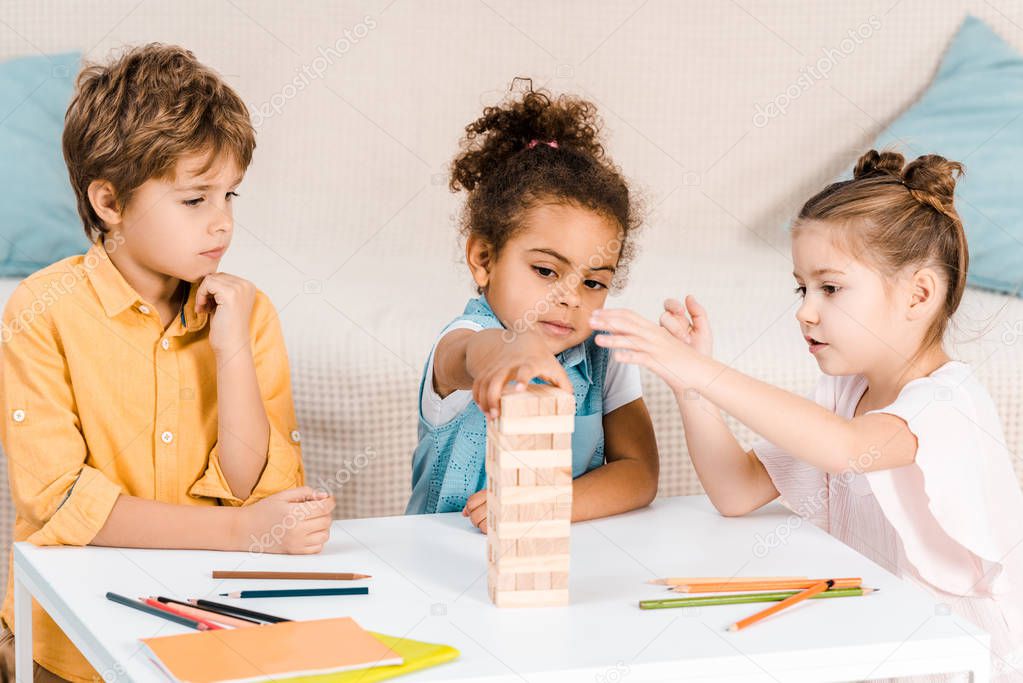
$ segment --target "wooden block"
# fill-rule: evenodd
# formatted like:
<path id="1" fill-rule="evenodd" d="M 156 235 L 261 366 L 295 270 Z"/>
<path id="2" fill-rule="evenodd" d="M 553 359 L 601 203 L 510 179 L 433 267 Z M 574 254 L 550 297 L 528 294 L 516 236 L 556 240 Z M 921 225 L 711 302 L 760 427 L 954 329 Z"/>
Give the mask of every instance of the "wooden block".
<path id="1" fill-rule="evenodd" d="M 547 415 L 545 416 L 510 417 L 502 417 L 498 419 L 500 432 L 505 435 L 512 435 L 527 434 L 534 435 L 540 433 L 571 433 L 574 429 L 574 415 Z"/>
<path id="2" fill-rule="evenodd" d="M 574 398 L 568 393 L 548 385 L 531 384 L 523 391 L 506 391 L 501 400 L 501 417 L 487 422 L 487 449 L 486 454 L 489 534 L 487 544 L 488 594 L 496 606 L 539 606 L 568 604 L 569 543 L 572 491 L 571 469 L 572 463 L 571 438 L 574 427 Z"/>
<path id="3" fill-rule="evenodd" d="M 511 390 L 502 394 L 500 401 L 500 413 L 502 417 L 523 416 L 533 416 L 541 414 L 539 411 L 539 398 L 536 391 L 519 391 Z"/>

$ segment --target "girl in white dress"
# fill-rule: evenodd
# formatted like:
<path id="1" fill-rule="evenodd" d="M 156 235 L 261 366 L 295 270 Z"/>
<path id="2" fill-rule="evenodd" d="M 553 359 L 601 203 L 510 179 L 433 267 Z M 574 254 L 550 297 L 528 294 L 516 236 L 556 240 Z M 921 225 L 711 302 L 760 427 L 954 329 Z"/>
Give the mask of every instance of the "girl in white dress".
<path id="1" fill-rule="evenodd" d="M 806 343 L 824 373 L 810 401 L 751 378 L 711 358 L 711 332 L 705 310 L 693 299 L 667 301 L 659 326 L 625 309 L 594 312 L 592 327 L 612 333 L 596 337 L 599 344 L 613 349 L 616 360 L 645 366 L 666 381 L 676 394 L 694 467 L 712 503 L 725 515 L 743 515 L 781 496 L 793 509 L 893 573 L 920 584 L 953 611 L 991 634 L 994 681 L 1023 681 L 1023 501 L 994 404 L 968 365 L 949 358 L 942 344 L 947 323 L 958 308 L 966 282 L 968 251 L 965 233 L 952 199 L 961 164 L 931 154 L 905 165 L 900 153 L 870 151 L 858 160 L 853 179 L 834 183 L 805 203 L 793 228 L 792 252 L 800 306 L 796 315 Z M 721 418 L 721 408 L 764 437 L 748 452 L 742 449 Z"/>

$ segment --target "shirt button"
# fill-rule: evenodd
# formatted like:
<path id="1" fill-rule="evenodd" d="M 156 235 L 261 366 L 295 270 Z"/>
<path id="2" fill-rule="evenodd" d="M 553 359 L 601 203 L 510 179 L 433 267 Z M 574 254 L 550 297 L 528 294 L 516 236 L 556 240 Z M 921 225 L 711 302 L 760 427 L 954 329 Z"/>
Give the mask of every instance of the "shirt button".
<path id="1" fill-rule="evenodd" d="M 290 432 L 290 437 L 293 442 L 297 443 L 301 441 L 301 435 L 298 430 L 294 430 Z"/>
<path id="2" fill-rule="evenodd" d="M 173 436 L 172 432 L 168 431 L 164 431 L 161 435 L 161 439 L 165 444 L 169 444 L 173 440 Z"/>
<path id="3" fill-rule="evenodd" d="M 169 340 L 167 339 L 162 339 L 161 342 L 161 346 L 164 350 L 168 350 L 170 345 Z"/>
<path id="4" fill-rule="evenodd" d="M 139 306 L 138 310 L 143 314 L 148 315 L 150 311 L 149 307 L 143 304 Z"/>
<path id="5" fill-rule="evenodd" d="M 24 421 L 26 416 L 25 411 L 21 409 L 17 409 L 12 412 L 12 418 L 15 422 L 20 423 Z"/>

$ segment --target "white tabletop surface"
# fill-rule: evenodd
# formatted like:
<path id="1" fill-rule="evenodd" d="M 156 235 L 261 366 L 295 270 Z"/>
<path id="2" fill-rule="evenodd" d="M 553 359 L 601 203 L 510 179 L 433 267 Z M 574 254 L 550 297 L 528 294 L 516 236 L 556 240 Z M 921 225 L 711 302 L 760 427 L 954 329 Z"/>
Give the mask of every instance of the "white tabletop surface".
<path id="1" fill-rule="evenodd" d="M 22 543 L 15 547 L 16 566 L 28 586 L 88 654 L 100 673 L 123 673 L 134 682 L 164 680 L 140 648 L 139 638 L 186 632 L 184 628 L 106 601 L 107 590 L 134 597 L 158 594 L 176 598 L 207 597 L 239 589 L 330 585 L 312 581 L 293 582 L 211 579 L 212 569 L 350 571 L 371 574 L 372 580 L 343 585 L 370 585 L 369 596 L 236 600 L 235 604 L 295 619 L 353 616 L 365 629 L 453 646 L 462 651 L 458 661 L 400 679 L 410 681 L 667 681 L 671 680 L 826 681 L 966 668 L 966 663 L 986 660 L 988 636 L 952 614 L 918 587 L 905 583 L 775 503 L 741 519 L 720 517 L 703 496 L 661 498 L 645 510 L 572 526 L 571 606 L 564 608 L 496 609 L 487 600 L 485 538 L 458 514 L 336 521 L 323 554 L 303 557 L 239 553 L 81 548 L 39 548 Z M 726 632 L 728 624 L 767 605 L 716 606 L 699 609 L 639 610 L 638 600 L 667 596 L 665 588 L 644 583 L 655 576 L 761 575 L 858 576 L 881 592 L 865 597 L 810 601 L 739 633 Z M 764 544 L 778 538 L 786 539 L 771 549 Z"/>

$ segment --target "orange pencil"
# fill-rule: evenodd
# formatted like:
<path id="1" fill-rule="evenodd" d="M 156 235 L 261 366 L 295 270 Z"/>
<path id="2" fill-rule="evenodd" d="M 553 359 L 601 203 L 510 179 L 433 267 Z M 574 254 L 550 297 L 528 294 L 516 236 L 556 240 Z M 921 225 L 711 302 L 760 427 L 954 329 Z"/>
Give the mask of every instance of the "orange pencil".
<path id="1" fill-rule="evenodd" d="M 738 631 L 766 618 L 789 607 L 828 590 L 834 586 L 834 580 L 822 581 L 770 607 L 734 623 L 729 627 L 728 631 Z"/>
<path id="2" fill-rule="evenodd" d="M 185 614 L 174 608 L 153 598 L 140 598 L 140 600 L 151 607 L 174 615 L 191 619 L 195 621 L 209 630 L 223 630 L 225 627 L 220 624 L 213 622 L 203 618 Z"/>
<path id="3" fill-rule="evenodd" d="M 783 590 L 799 590 L 806 589 L 824 580 L 822 579 L 800 579 L 796 580 L 783 580 L 761 581 L 742 583 L 734 582 L 715 584 L 698 584 L 674 586 L 671 590 L 681 593 L 700 593 L 768 590 L 772 591 Z M 862 580 L 858 577 L 832 579 L 835 588 L 857 588 L 861 586 Z"/>
<path id="4" fill-rule="evenodd" d="M 729 577 L 674 577 L 651 579 L 647 583 L 655 585 L 665 585 L 669 586 L 707 584 L 714 584 L 738 582 L 742 582 L 792 580 L 805 580 L 809 577 L 802 576 L 760 577 Z"/>

